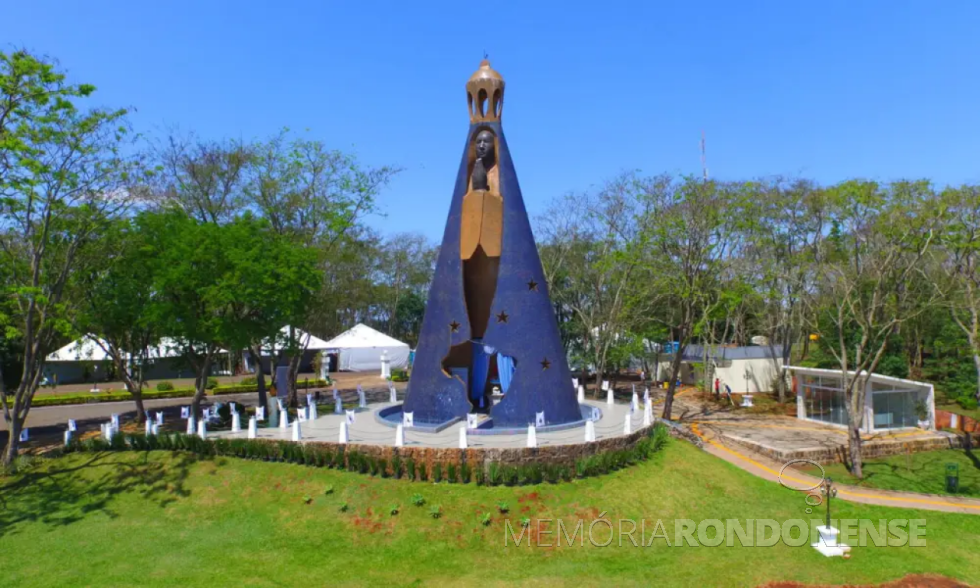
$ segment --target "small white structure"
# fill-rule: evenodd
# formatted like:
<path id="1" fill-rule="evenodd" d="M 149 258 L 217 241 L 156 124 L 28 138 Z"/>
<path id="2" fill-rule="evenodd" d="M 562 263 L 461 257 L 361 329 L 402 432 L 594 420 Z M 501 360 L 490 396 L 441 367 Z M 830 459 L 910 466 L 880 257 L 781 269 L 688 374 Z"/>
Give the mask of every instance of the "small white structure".
<path id="1" fill-rule="evenodd" d="M 541 427 L 545 426 L 545 414 L 542 410 L 542 412 L 536 412 L 535 421 L 535 427 Z"/>
<path id="2" fill-rule="evenodd" d="M 644 406 L 643 427 L 647 427 L 651 425 L 653 420 L 652 409 L 652 404 L 649 399 L 645 400 Z"/>
<path id="3" fill-rule="evenodd" d="M 247 435 L 247 439 L 255 439 L 257 435 L 257 420 L 254 416 L 249 419 L 249 423 Z"/>
<path id="4" fill-rule="evenodd" d="M 206 421 L 202 420 L 197 423 L 197 434 L 202 440 L 207 438 Z"/>
<path id="5" fill-rule="evenodd" d="M 67 446 L 71 443 L 72 437 L 72 432 L 71 430 L 68 430 L 64 431 L 64 445 Z"/>
<path id="6" fill-rule="evenodd" d="M 585 430 L 585 442 L 596 442 L 596 436 L 594 422 L 592 419 L 586 421 Z"/>
<path id="7" fill-rule="evenodd" d="M 414 412 L 403 412 L 403 425 L 406 427 L 414 427 Z"/>
<path id="8" fill-rule="evenodd" d="M 301 429 L 299 420 L 294 420 L 292 426 L 292 435 L 291 440 L 298 443 L 302 438 Z"/>
<path id="9" fill-rule="evenodd" d="M 870 374 L 864 383 L 865 407 L 863 430 L 867 433 L 889 430 L 919 428 L 935 430 L 934 390 L 932 384 L 876 374 Z M 845 396 L 842 373 L 837 370 L 788 366 L 785 371 L 791 375 L 796 396 L 798 418 L 841 427 L 848 427 L 848 412 Z M 855 378 L 855 372 L 848 372 L 848 378 Z"/>
<path id="10" fill-rule="evenodd" d="M 839 532 L 836 528 L 823 525 L 816 527 L 820 538 L 817 542 L 810 545 L 826 557 L 843 556 L 852 549 L 845 544 L 838 543 L 838 538 Z"/>
<path id="11" fill-rule="evenodd" d="M 240 417 L 239 413 L 236 412 L 232 414 L 232 427 L 231 431 L 234 433 L 241 432 L 241 426 Z"/>
<path id="12" fill-rule="evenodd" d="M 356 414 L 354 410 L 346 410 L 345 412 L 345 416 L 346 420 L 349 425 L 353 425 L 355 423 L 356 415 L 355 417 Z"/>
<path id="13" fill-rule="evenodd" d="M 611 388 L 607 390 L 607 401 L 606 401 L 608 405 L 613 405 L 614 403 L 614 393 L 612 389 Z"/>
<path id="14" fill-rule="evenodd" d="M 471 429 L 476 429 L 478 426 L 478 415 L 475 413 L 467 413 L 467 423 L 466 428 Z"/>
<path id="15" fill-rule="evenodd" d="M 195 420 L 193 416 L 189 416 L 187 419 L 186 434 L 189 435 L 193 435 L 196 429 Z"/>
<path id="16" fill-rule="evenodd" d="M 349 443 L 349 435 L 348 426 L 346 420 L 343 420 L 340 427 L 338 440 L 340 444 L 345 444 Z"/>
<path id="17" fill-rule="evenodd" d="M 284 430 L 288 428 L 289 426 L 288 413 L 285 411 L 280 411 L 279 416 L 279 429 Z"/>
<path id="18" fill-rule="evenodd" d="M 468 449 L 467 431 L 465 427 L 461 427 L 459 430 L 459 449 Z"/>
<path id="19" fill-rule="evenodd" d="M 402 369 L 407 368 L 410 350 L 408 345 L 363 324 L 357 325 L 326 342 L 327 352 L 338 353 L 338 369 L 342 371 L 382 371 L 382 354 L 386 356 L 389 361 L 389 369 Z"/>
<path id="20" fill-rule="evenodd" d="M 343 414 L 344 411 L 341 399 L 339 397 L 335 397 L 335 409 L 334 413 L 340 415 L 338 414 Z"/>
<path id="21" fill-rule="evenodd" d="M 404 428 L 402 424 L 398 424 L 396 428 L 396 432 L 395 445 L 397 447 L 403 447 L 405 442 L 404 439 Z"/>
<path id="22" fill-rule="evenodd" d="M 585 393 L 584 386 L 580 385 L 576 388 L 578 388 L 578 403 L 582 405 L 585 401 Z"/>
<path id="23" fill-rule="evenodd" d="M 381 373 L 380 377 L 386 380 L 391 377 L 391 361 L 387 354 L 387 350 L 383 350 L 380 358 L 381 366 Z"/>
<path id="24" fill-rule="evenodd" d="M 635 386 L 633 391 L 631 399 L 631 411 L 635 412 L 639 410 L 639 399 L 638 395 L 635 391 Z"/>
<path id="25" fill-rule="evenodd" d="M 260 406 L 256 408 L 256 414 L 254 418 L 259 421 L 265 421 L 265 407 Z"/>
<path id="26" fill-rule="evenodd" d="M 632 432 L 631 423 L 632 413 L 627 413 L 625 416 L 623 434 L 626 435 L 630 435 Z"/>
<path id="27" fill-rule="evenodd" d="M 316 402 L 310 404 L 307 408 L 309 415 L 309 420 L 314 421 L 318 418 L 318 408 Z"/>
<path id="28" fill-rule="evenodd" d="M 358 390 L 359 404 L 359 408 L 367 408 L 366 396 L 365 395 L 364 390 L 359 388 Z"/>
<path id="29" fill-rule="evenodd" d="M 535 448 L 538 446 L 537 442 L 536 433 L 536 429 L 534 425 L 529 425 L 528 429 L 527 438 L 527 448 Z"/>

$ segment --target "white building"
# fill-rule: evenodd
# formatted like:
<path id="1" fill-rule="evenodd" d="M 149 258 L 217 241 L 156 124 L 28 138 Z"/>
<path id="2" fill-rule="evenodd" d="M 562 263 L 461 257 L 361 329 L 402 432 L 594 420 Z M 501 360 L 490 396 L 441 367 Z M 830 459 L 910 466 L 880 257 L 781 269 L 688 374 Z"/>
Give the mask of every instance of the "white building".
<path id="1" fill-rule="evenodd" d="M 714 379 L 718 378 L 720 391 L 724 393 L 727 386 L 732 393 L 743 394 L 766 393 L 774 390 L 774 384 L 782 372 L 782 346 L 750 346 L 736 347 L 688 345 L 684 352 L 680 378 L 681 383 L 694 386 L 708 374 L 710 389 L 714 390 Z M 671 366 L 672 355 L 666 355 L 661 359 L 656 376 L 657 381 L 665 379 Z M 705 370 L 705 359 L 710 369 Z"/>
<path id="2" fill-rule="evenodd" d="M 879 431 L 916 428 L 935 429 L 934 389 L 931 384 L 876 374 L 871 374 L 867 379 L 864 392 L 865 400 L 864 431 L 868 433 Z M 798 418 L 831 425 L 845 427 L 849 424 L 841 371 L 836 370 L 787 366 L 785 371 L 792 375 L 793 385 L 796 395 Z M 855 372 L 849 372 L 849 378 L 855 378 Z"/>
<path id="3" fill-rule="evenodd" d="M 408 345 L 376 330 L 364 324 L 357 325 L 326 342 L 327 354 L 337 354 L 337 370 L 357 372 L 366 371 L 381 371 L 381 354 L 386 353 L 391 369 L 404 369 L 408 367 L 410 349 Z"/>

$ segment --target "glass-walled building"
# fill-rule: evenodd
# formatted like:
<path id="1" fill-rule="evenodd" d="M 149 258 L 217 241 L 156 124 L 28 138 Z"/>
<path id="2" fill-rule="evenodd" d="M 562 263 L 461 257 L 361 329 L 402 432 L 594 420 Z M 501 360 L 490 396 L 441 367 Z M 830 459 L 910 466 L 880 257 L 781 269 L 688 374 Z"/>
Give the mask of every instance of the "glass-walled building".
<path id="1" fill-rule="evenodd" d="M 873 374 L 863 383 L 865 398 L 865 411 L 863 427 L 866 432 L 919 427 L 930 429 L 935 429 L 934 391 L 932 384 Z M 796 393 L 798 418 L 839 426 L 848 426 L 848 411 L 845 398 L 843 378 L 840 371 L 834 370 L 788 366 L 785 370 L 792 376 L 793 386 Z M 855 378 L 855 372 L 849 372 L 849 378 Z"/>

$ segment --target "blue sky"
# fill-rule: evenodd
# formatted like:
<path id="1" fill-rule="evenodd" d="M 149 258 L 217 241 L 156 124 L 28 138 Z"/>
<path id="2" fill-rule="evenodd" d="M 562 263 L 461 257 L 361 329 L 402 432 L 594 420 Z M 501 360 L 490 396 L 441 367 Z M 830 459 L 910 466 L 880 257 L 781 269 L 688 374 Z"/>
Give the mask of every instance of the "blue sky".
<path id="1" fill-rule="evenodd" d="M 353 151 L 366 163 L 405 167 L 380 199 L 387 216 L 370 222 L 384 232 L 419 231 L 434 239 L 441 237 L 467 124 L 464 85 L 486 51 L 508 83 L 503 122 L 531 217 L 564 192 L 586 190 L 623 171 L 700 173 L 699 140 L 706 133 L 708 167 L 713 178 L 738 179 L 777 174 L 806 176 L 827 184 L 856 176 L 881 180 L 926 177 L 940 184 L 980 181 L 980 3 L 974 1 L 646 2 L 309 2 L 132 2 L 6 1 L 0 17 L 0 42 L 6 50 L 20 46 L 58 58 L 73 80 L 96 84 L 98 104 L 136 108 L 133 120 L 139 130 L 150 135 L 174 126 L 207 138 L 262 138 L 288 125 L 333 147 Z"/>

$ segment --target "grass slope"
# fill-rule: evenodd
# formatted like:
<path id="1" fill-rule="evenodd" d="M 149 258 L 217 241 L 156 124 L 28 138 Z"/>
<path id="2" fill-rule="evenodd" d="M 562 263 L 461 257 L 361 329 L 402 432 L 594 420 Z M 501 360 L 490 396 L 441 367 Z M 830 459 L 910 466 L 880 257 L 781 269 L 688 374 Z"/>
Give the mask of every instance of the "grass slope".
<path id="1" fill-rule="evenodd" d="M 945 485 L 946 465 L 956 463 L 959 467 L 959 489 L 956 495 L 972 497 L 980 497 L 980 458 L 975 451 L 969 452 L 962 450 L 944 450 L 928 452 L 914 453 L 910 456 L 898 455 L 864 462 L 865 479 L 859 480 L 852 476 L 841 463 L 824 466 L 827 475 L 837 482 L 853 485 L 891 490 L 938 494 L 947 494 Z M 819 475 L 819 470 L 813 467 L 805 468 L 808 473 Z"/>
<path id="2" fill-rule="evenodd" d="M 927 547 L 856 548 L 852 560 L 825 559 L 809 547 L 669 547 L 659 538 L 652 547 L 611 546 L 537 547 L 504 547 L 505 516 L 517 527 L 520 518 L 564 518 L 572 528 L 580 517 L 588 524 L 603 511 L 611 519 L 646 518 L 648 538 L 657 519 L 663 519 L 671 536 L 674 518 L 773 518 L 807 518 L 803 495 L 758 479 L 685 443 L 674 441 L 648 462 L 604 477 L 564 484 L 512 488 L 413 483 L 301 466 L 226 459 L 202 460 L 186 454 L 154 453 L 76 454 L 42 463 L 26 473 L 0 480 L 0 564 L 5 586 L 312 586 L 345 584 L 428 585 L 571 585 L 754 586 L 774 579 L 836 584 L 878 582 L 913 573 L 935 573 L 980 583 L 980 517 L 853 505 L 840 501 L 835 513 L 847 518 L 927 518 Z M 485 527 L 478 521 L 484 512 L 494 512 L 492 525 Z M 433 519 L 428 512 L 433 505 L 442 506 L 443 518 Z M 411 505 L 415 492 L 425 496 L 425 507 Z M 510 504 L 508 516 L 495 511 L 500 501 Z M 400 515 L 389 516 L 390 506 L 400 505 Z M 338 511 L 342 502 L 350 503 L 349 512 Z"/>

